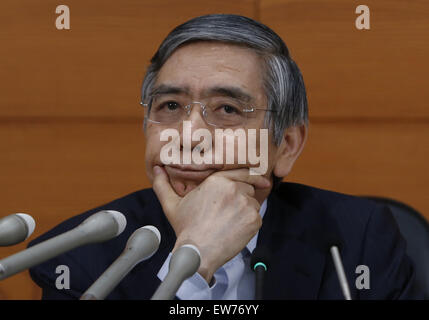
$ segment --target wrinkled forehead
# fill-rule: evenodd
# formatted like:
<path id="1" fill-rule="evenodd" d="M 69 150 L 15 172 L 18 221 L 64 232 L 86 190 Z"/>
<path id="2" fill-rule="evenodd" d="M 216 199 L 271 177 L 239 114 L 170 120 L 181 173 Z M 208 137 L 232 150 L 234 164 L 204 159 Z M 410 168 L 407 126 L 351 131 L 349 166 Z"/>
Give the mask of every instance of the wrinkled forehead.
<path id="1" fill-rule="evenodd" d="M 159 71 L 154 84 L 151 89 L 151 94 L 163 92 L 177 93 L 195 96 L 202 96 L 216 93 L 232 95 L 239 97 L 244 100 L 258 100 L 264 96 L 262 74 L 262 61 L 259 55 L 251 49 L 246 47 L 236 45 L 217 42 L 198 42 L 185 45 L 177 49 L 167 60 Z"/>

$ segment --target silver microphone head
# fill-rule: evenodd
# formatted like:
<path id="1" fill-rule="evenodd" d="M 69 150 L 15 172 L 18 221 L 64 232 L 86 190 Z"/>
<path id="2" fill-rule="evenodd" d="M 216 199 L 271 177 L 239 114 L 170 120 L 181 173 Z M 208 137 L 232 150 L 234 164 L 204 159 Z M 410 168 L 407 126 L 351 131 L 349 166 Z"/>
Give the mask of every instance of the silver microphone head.
<path id="1" fill-rule="evenodd" d="M 108 240 L 117 236 L 123 232 L 127 224 L 125 216 L 121 213 L 117 211 L 111 210 L 102 210 L 90 216 L 86 219 L 77 227 L 92 237 L 91 241 L 95 242 Z"/>
<path id="2" fill-rule="evenodd" d="M 161 239 L 161 236 L 159 231 L 156 227 L 151 225 L 148 225 L 135 230 L 128 240 L 126 246 L 126 250 L 130 251 L 132 250 L 136 250 L 140 259 L 137 261 L 140 262 L 149 259 L 158 250 Z"/>
<path id="3" fill-rule="evenodd" d="M 8 246 L 16 244 L 21 242 L 25 240 L 34 232 L 35 226 L 35 222 L 33 218 L 29 215 L 24 213 L 16 213 L 18 214 L 13 214 L 0 219 L 0 246 Z"/>

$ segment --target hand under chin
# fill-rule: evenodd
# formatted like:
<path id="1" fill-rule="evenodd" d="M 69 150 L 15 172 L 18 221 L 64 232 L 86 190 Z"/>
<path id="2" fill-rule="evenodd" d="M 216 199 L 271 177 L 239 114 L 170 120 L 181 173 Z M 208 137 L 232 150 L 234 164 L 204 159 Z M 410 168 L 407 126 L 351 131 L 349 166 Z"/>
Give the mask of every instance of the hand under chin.
<path id="1" fill-rule="evenodd" d="M 180 197 L 184 197 L 185 196 L 191 191 L 197 187 L 201 182 L 191 181 L 186 181 L 178 179 L 172 178 L 170 176 L 170 183 L 174 190 Z"/>

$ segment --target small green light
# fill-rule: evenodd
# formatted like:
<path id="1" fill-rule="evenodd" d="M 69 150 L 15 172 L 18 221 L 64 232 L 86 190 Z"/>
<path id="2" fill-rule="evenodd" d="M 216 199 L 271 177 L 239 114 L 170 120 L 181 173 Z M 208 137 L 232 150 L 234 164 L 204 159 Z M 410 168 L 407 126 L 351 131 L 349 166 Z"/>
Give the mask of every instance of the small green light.
<path id="1" fill-rule="evenodd" d="M 254 265 L 254 269 L 255 271 L 258 266 L 263 266 L 266 272 L 267 270 L 267 268 L 265 264 L 261 262 L 259 262 Z"/>

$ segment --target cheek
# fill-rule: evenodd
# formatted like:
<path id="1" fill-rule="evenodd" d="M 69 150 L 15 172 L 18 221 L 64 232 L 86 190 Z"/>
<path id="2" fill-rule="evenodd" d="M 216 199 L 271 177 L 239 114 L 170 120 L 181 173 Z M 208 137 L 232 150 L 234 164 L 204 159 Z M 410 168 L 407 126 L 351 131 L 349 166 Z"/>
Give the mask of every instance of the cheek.
<path id="1" fill-rule="evenodd" d="M 269 131 L 265 129 L 261 130 L 257 129 L 245 129 L 245 138 L 239 138 L 236 136 L 232 139 L 224 139 L 223 149 L 225 168 L 226 169 L 245 167 L 260 167 L 260 160 L 268 164 L 268 168 L 271 169 L 274 165 L 277 158 L 276 153 L 277 149 L 270 136 Z M 226 160 L 226 154 L 228 153 L 228 149 L 234 149 L 234 164 L 229 164 Z M 230 144 L 232 140 L 234 144 Z"/>
<path id="2" fill-rule="evenodd" d="M 159 157 L 162 146 L 165 142 L 160 143 L 160 138 L 161 130 L 149 123 L 145 132 L 145 160 L 146 170 L 147 174 L 150 179 L 152 178 L 152 169 L 155 164 L 159 162 Z"/>
<path id="3" fill-rule="evenodd" d="M 276 144 L 275 144 L 272 136 L 270 133 L 268 141 L 268 164 L 269 172 L 272 172 L 277 162 L 279 161 L 278 148 Z"/>

